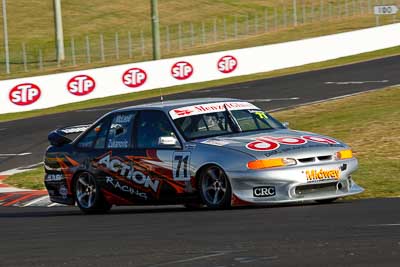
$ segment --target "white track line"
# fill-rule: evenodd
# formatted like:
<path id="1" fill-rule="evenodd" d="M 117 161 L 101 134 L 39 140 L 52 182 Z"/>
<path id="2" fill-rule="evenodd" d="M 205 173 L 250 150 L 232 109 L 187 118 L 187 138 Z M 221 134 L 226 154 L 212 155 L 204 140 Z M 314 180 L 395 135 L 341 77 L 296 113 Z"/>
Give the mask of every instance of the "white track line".
<path id="1" fill-rule="evenodd" d="M 370 227 L 387 227 L 400 226 L 400 223 L 395 223 L 393 224 L 377 224 L 367 225 Z"/>
<path id="2" fill-rule="evenodd" d="M 44 195 L 46 196 L 43 196 L 32 201 L 24 205 L 23 207 L 26 207 L 41 201 L 47 199 L 49 199 L 48 195 Z"/>
<path id="3" fill-rule="evenodd" d="M 12 154 L 0 154 L 0 157 L 5 157 L 20 156 L 25 156 L 33 154 L 30 152 L 24 152 L 26 153 Z"/>
<path id="4" fill-rule="evenodd" d="M 38 162 L 40 163 L 33 164 L 28 166 L 20 167 L 13 169 L 1 172 L 0 171 L 0 176 L 9 176 L 14 174 L 26 172 L 31 170 L 43 164 L 43 162 Z"/>
<path id="5" fill-rule="evenodd" d="M 173 265 L 181 263 L 183 263 L 200 260 L 209 258 L 214 257 L 222 256 L 228 253 L 226 252 L 220 252 L 222 253 L 217 253 L 206 255 L 196 257 L 185 259 L 175 261 L 167 262 L 159 264 L 151 265 L 154 266 L 160 266 Z"/>
<path id="6" fill-rule="evenodd" d="M 270 110 L 267 111 L 269 112 L 276 112 L 282 110 L 286 110 L 295 108 L 309 105 L 322 103 L 333 100 L 336 100 L 349 97 L 363 94 L 380 90 L 382 90 L 382 88 L 377 88 L 379 89 L 373 89 L 355 93 L 343 95 L 335 97 L 325 99 L 314 101 L 312 101 L 296 105 L 285 107 L 278 108 Z M 390 88 L 399 86 L 400 84 L 396 84 L 388 87 L 386 88 Z"/>
<path id="7" fill-rule="evenodd" d="M 301 99 L 298 97 L 292 97 L 290 98 L 283 98 L 267 99 L 249 99 L 245 101 L 252 102 L 263 102 L 280 101 L 297 100 Z"/>
<path id="8" fill-rule="evenodd" d="M 333 82 L 325 82 L 325 84 L 331 84 L 340 85 L 357 84 L 374 83 L 386 83 L 390 81 L 388 80 L 382 80 L 378 81 L 349 81 Z"/>

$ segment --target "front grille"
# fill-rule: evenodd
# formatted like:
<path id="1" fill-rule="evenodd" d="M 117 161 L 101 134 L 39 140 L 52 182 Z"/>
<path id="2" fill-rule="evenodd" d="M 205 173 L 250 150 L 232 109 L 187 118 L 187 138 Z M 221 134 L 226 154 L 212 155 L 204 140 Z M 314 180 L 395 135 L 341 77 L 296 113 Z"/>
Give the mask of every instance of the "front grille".
<path id="1" fill-rule="evenodd" d="M 337 182 L 330 182 L 328 183 L 314 184 L 310 184 L 298 186 L 295 189 L 295 194 L 298 195 L 306 195 L 315 193 L 332 192 L 336 192 L 337 188 Z"/>
<path id="2" fill-rule="evenodd" d="M 315 158 L 313 157 L 309 157 L 311 158 L 306 158 L 298 159 L 299 162 L 304 163 L 308 163 L 316 161 L 315 160 Z"/>
<path id="3" fill-rule="evenodd" d="M 326 156 L 321 156 L 317 157 L 319 161 L 325 161 L 333 159 L 332 158 L 332 156 L 330 155 Z"/>
<path id="4" fill-rule="evenodd" d="M 301 158 L 297 158 L 298 162 L 306 164 L 308 163 L 312 163 L 318 160 L 319 161 L 329 161 L 333 159 L 332 155 L 324 155 L 322 156 L 313 157 Z"/>

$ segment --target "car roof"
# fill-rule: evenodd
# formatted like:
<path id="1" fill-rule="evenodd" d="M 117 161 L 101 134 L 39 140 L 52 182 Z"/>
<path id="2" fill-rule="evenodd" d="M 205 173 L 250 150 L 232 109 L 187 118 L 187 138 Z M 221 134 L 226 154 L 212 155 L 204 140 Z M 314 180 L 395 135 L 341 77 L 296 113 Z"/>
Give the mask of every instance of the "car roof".
<path id="1" fill-rule="evenodd" d="M 112 111 L 112 113 L 117 112 L 123 112 L 137 110 L 161 110 L 167 112 L 174 109 L 182 107 L 196 105 L 201 104 L 223 102 L 241 102 L 245 100 L 230 98 L 192 98 L 194 99 L 189 99 L 173 100 L 169 101 L 148 103 L 134 106 L 126 107 Z"/>

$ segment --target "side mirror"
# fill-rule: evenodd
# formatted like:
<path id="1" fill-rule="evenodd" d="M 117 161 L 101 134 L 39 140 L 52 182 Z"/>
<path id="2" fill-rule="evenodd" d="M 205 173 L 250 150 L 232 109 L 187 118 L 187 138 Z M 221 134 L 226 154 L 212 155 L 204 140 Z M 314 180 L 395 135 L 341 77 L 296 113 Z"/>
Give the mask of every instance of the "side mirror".
<path id="1" fill-rule="evenodd" d="M 162 146 L 175 147 L 179 147 L 180 145 L 180 144 L 176 137 L 170 136 L 161 136 L 163 137 L 159 137 L 158 144 L 158 145 Z"/>
<path id="2" fill-rule="evenodd" d="M 289 126 L 289 122 L 283 122 L 282 125 L 286 128 L 290 127 Z"/>

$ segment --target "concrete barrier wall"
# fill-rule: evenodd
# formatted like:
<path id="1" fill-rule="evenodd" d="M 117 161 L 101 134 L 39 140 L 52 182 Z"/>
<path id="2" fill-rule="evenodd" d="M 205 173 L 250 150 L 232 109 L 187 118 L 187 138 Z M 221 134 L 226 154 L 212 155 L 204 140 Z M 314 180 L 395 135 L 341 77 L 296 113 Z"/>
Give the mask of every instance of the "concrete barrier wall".
<path id="1" fill-rule="evenodd" d="M 129 64 L 86 70 L 26 78 L 0 81 L 0 114 L 26 111 L 45 108 L 92 99 L 130 93 L 164 87 L 221 79 L 236 76 L 265 72 L 338 58 L 391 47 L 400 46 L 400 23 L 385 26 L 326 36 L 296 41 L 250 48 L 153 61 Z"/>

